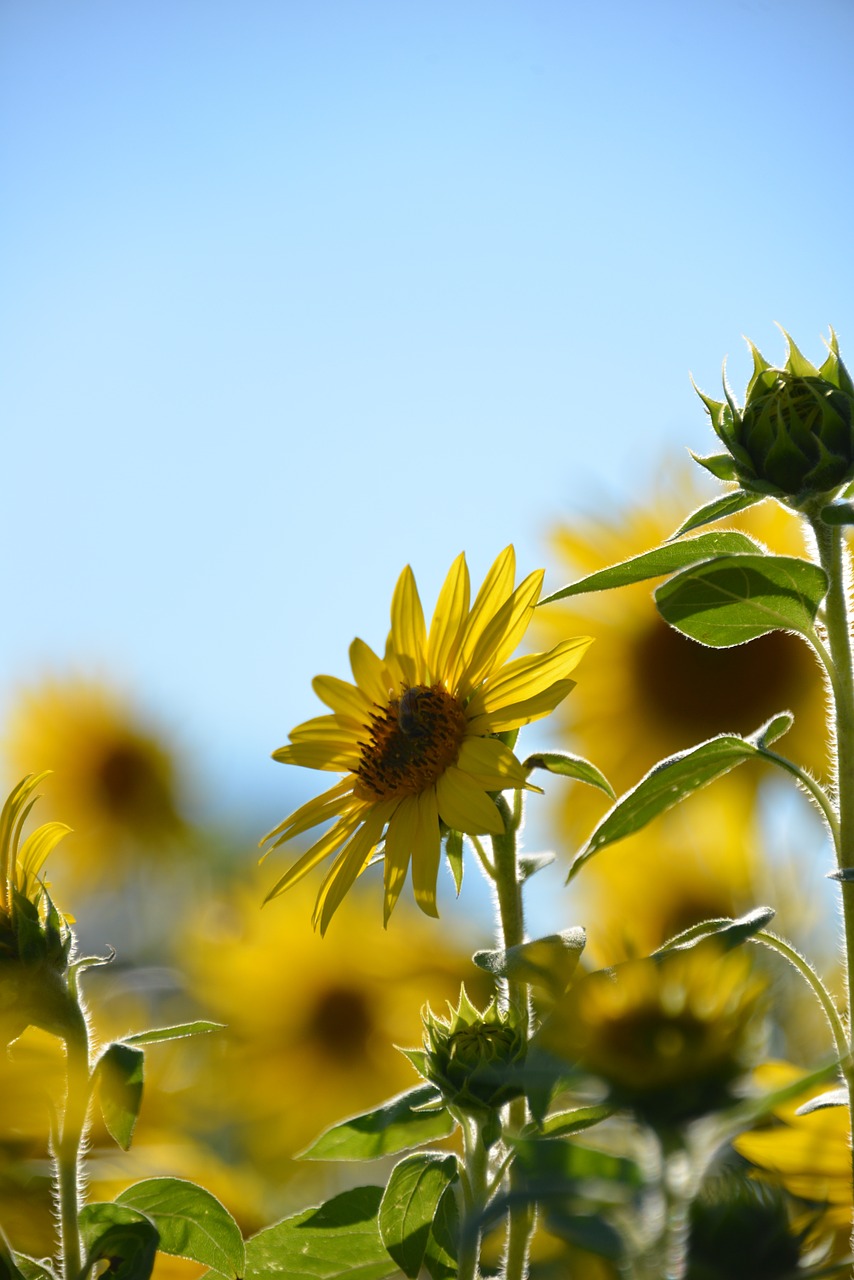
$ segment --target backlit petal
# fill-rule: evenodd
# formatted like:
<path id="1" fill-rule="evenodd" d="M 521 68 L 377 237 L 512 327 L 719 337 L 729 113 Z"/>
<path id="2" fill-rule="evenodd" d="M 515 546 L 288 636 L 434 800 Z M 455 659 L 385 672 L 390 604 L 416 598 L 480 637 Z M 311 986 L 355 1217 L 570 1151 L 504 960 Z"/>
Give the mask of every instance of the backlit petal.
<path id="1" fill-rule="evenodd" d="M 436 890 L 439 865 L 441 857 L 441 836 L 436 791 L 430 787 L 417 798 L 417 825 L 412 860 L 413 889 L 417 904 L 424 913 L 432 917 L 438 917 L 436 902 Z"/>
<path id="2" fill-rule="evenodd" d="M 451 567 L 440 592 L 431 622 L 427 650 L 430 683 L 447 679 L 454 666 L 461 645 L 465 621 L 468 613 L 470 593 L 469 575 L 464 554 L 460 554 Z"/>
<path id="3" fill-rule="evenodd" d="M 457 768 L 452 766 L 445 771 L 436 783 L 439 816 L 448 826 L 468 834 L 504 834 L 504 821 L 494 803 L 484 791 L 472 785 L 471 779 Z"/>

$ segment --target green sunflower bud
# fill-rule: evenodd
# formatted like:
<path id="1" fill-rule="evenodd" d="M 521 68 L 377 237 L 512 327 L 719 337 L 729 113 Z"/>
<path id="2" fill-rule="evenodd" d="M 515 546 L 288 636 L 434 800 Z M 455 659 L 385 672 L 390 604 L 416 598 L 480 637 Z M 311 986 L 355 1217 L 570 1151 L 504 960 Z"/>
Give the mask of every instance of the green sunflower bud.
<path id="1" fill-rule="evenodd" d="M 718 402 L 698 391 L 710 414 L 714 428 L 732 459 L 733 478 L 747 491 L 774 496 L 797 508 L 815 497 L 830 498 L 854 477 L 854 383 L 840 359 L 836 335 L 831 328 L 826 361 L 818 368 L 804 357 L 786 332 L 787 355 L 783 368 L 770 367 L 753 343 L 749 343 L 755 366 L 740 408 L 724 381 L 725 402 Z M 717 459 L 704 460 L 707 467 Z"/>
<path id="2" fill-rule="evenodd" d="M 484 1120 L 492 1116 L 503 1104 L 520 1095 L 523 1090 L 516 1071 L 525 1060 L 527 1044 L 523 1030 L 517 1025 L 512 1013 L 500 1011 L 494 999 L 483 1013 L 473 1006 L 462 986 L 457 1009 L 448 1004 L 450 1019 L 439 1018 L 427 1007 L 423 1013 L 426 1077 L 439 1089 L 446 1103 L 476 1118 Z"/>

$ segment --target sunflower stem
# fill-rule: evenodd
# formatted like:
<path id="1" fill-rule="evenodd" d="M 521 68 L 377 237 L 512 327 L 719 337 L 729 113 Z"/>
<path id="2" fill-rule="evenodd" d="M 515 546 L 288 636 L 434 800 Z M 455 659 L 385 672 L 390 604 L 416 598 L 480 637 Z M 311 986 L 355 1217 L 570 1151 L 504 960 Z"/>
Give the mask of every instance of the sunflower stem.
<path id="1" fill-rule="evenodd" d="M 80 1002 L 75 997 L 69 1010 L 68 1027 L 64 1034 L 67 1079 L 64 1111 L 54 1142 L 54 1171 L 59 1220 L 62 1267 L 62 1280 L 78 1280 L 83 1264 L 79 1219 L 81 1179 L 79 1165 L 91 1091 L 89 1063 L 89 1038 L 86 1017 Z"/>
<path id="2" fill-rule="evenodd" d="M 460 1241 L 457 1275 L 458 1280 L 478 1280 L 481 1237 L 482 1233 L 480 1224 L 489 1198 L 488 1183 L 489 1168 L 488 1153 L 478 1124 L 470 1118 L 463 1118 L 462 1125 L 464 1156 L 463 1186 L 464 1192 L 464 1202 L 463 1229 Z"/>
<path id="3" fill-rule="evenodd" d="M 836 848 L 838 869 L 848 871 L 854 867 L 854 666 L 848 596 L 850 571 L 841 527 L 825 525 L 818 514 L 810 514 L 809 519 L 816 543 L 819 561 L 830 582 L 824 605 L 824 623 L 831 662 L 828 674 L 831 695 L 828 700 L 828 717 L 831 741 L 835 747 L 834 776 L 838 838 Z M 854 883 L 843 881 L 839 884 L 842 900 L 845 941 L 845 982 L 848 1013 L 847 1040 L 848 1056 L 842 1065 L 849 1093 L 849 1124 L 854 1127 L 854 1067 L 851 1058 L 851 975 L 854 964 Z M 852 1186 L 854 1186 L 854 1149 L 852 1149 Z"/>

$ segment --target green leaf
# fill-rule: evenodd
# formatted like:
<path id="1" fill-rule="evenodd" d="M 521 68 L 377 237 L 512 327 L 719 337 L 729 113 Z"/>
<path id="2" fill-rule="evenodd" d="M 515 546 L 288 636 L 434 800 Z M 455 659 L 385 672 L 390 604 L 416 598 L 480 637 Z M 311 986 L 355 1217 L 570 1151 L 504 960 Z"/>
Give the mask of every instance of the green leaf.
<path id="1" fill-rule="evenodd" d="M 478 951 L 473 957 L 474 963 L 494 976 L 541 987 L 556 997 L 563 994 L 572 978 L 586 942 L 586 933 L 582 927 L 576 927 L 504 949 Z"/>
<path id="2" fill-rule="evenodd" d="M 246 1280 L 346 1280 L 383 1280 L 399 1274 L 380 1238 L 377 1217 L 383 1190 L 379 1187 L 368 1186 L 350 1189 L 318 1207 L 308 1209 L 260 1232 L 246 1242 Z"/>
<path id="3" fill-rule="evenodd" d="M 223 1028 L 226 1024 L 202 1020 L 192 1022 L 148 1030 L 122 1037 L 122 1043 L 128 1045 L 152 1044 L 211 1032 Z"/>
<path id="4" fill-rule="evenodd" d="M 729 453 L 701 456 L 689 450 L 693 459 L 718 479 L 726 482 L 737 481 L 737 474 L 734 460 Z"/>
<path id="5" fill-rule="evenodd" d="M 519 881 L 523 883 L 539 871 L 552 864 L 556 861 L 556 855 L 552 852 L 545 852 L 540 854 L 520 855 L 518 862 Z"/>
<path id="6" fill-rule="evenodd" d="M 765 499 L 766 495 L 746 492 L 738 489 L 703 505 L 693 512 L 672 537 L 677 538 L 699 527 L 736 514 Z"/>
<path id="7" fill-rule="evenodd" d="M 603 848 L 640 830 L 656 817 L 674 806 L 686 796 L 708 785 L 733 768 L 752 758 L 766 759 L 779 765 L 778 759 L 764 749 L 770 735 L 779 736 L 792 722 L 788 712 L 774 717 L 747 738 L 736 735 L 719 735 L 683 752 L 677 753 L 654 766 L 634 788 L 623 796 L 602 819 L 571 866 L 567 882 L 573 878 L 590 857 Z"/>
<path id="8" fill-rule="evenodd" d="M 522 766 L 528 771 L 538 768 L 546 770 L 551 773 L 572 778 L 598 788 L 614 799 L 615 793 L 611 785 L 598 768 L 583 758 L 568 753 L 552 752 L 543 752 L 527 757 Z"/>
<path id="9" fill-rule="evenodd" d="M 449 1185 L 441 1196 L 428 1238 L 424 1260 L 424 1265 L 432 1280 L 455 1280 L 458 1273 L 457 1263 L 460 1231 L 459 1211 L 453 1185 Z"/>
<path id="10" fill-rule="evenodd" d="M 457 1176 L 457 1161 L 454 1155 L 431 1152 L 422 1152 L 405 1157 L 393 1170 L 380 1205 L 378 1219 L 380 1234 L 387 1251 L 409 1280 L 416 1280 L 424 1260 L 432 1222 L 443 1194 Z"/>
<path id="11" fill-rule="evenodd" d="M 592 574 L 556 592 L 539 603 L 543 605 L 571 596 L 629 585 L 652 578 L 668 575 L 689 565 L 696 564 L 715 556 L 760 552 L 759 545 L 745 534 L 735 531 L 717 531 L 679 542 L 670 541 L 659 547 Z"/>
<path id="12" fill-rule="evenodd" d="M 110 1203 L 92 1203 L 81 1209 L 79 1217 L 81 1239 L 87 1256 L 82 1275 L 88 1275 L 97 1263 L 107 1262 L 107 1268 L 99 1268 L 99 1276 L 108 1276 L 117 1280 L 147 1280 L 152 1271 L 159 1241 L 158 1233 L 152 1222 L 143 1214 L 128 1207 Z"/>
<path id="13" fill-rule="evenodd" d="M 142 1099 L 144 1067 L 144 1052 L 140 1049 L 116 1042 L 109 1045 L 96 1064 L 95 1079 L 102 1114 L 107 1128 L 112 1137 L 123 1150 L 129 1150 Z"/>
<path id="14" fill-rule="evenodd" d="M 704 941 L 713 937 L 727 950 L 743 943 L 767 926 L 776 914 L 775 909 L 763 905 L 736 919 L 726 917 L 702 921 L 682 931 L 668 940 L 652 954 L 654 957 L 663 955 L 670 951 L 688 949 Z"/>
<path id="15" fill-rule="evenodd" d="M 849 867 L 834 870 L 827 873 L 826 878 L 832 879 L 844 883 L 849 883 L 854 881 L 854 868 Z"/>
<path id="16" fill-rule="evenodd" d="M 604 1103 L 583 1107 L 579 1107 L 555 1113 L 545 1118 L 540 1128 L 540 1136 L 553 1139 L 580 1132 L 598 1123 L 614 1114 L 615 1108 Z"/>
<path id="17" fill-rule="evenodd" d="M 36 1259 L 17 1252 L 15 1258 L 20 1272 L 25 1280 L 56 1280 L 56 1274 L 47 1258 L 41 1259 Z"/>
<path id="18" fill-rule="evenodd" d="M 654 594 L 657 607 L 665 620 L 679 631 L 707 646 L 725 648 L 741 644 L 775 630 L 795 631 L 809 638 L 813 635 L 815 617 L 828 585 L 826 574 L 819 566 L 798 557 L 743 556 L 719 558 L 688 569 L 661 585 Z"/>
<path id="19" fill-rule="evenodd" d="M 463 838 L 461 832 L 450 829 L 447 835 L 445 845 L 446 855 L 453 877 L 458 897 L 461 890 L 463 879 Z"/>
<path id="20" fill-rule="evenodd" d="M 795 1114 L 799 1116 L 809 1114 L 814 1111 L 837 1107 L 847 1107 L 849 1103 L 849 1096 L 847 1087 L 844 1086 L 824 1092 L 798 1107 Z"/>
<path id="21" fill-rule="evenodd" d="M 838 502 L 824 507 L 820 513 L 820 518 L 825 524 L 833 526 L 854 524 L 854 504 Z"/>
<path id="22" fill-rule="evenodd" d="M 439 1101 L 440 1095 L 433 1085 L 422 1084 L 396 1097 L 377 1109 L 345 1120 L 327 1130 L 308 1148 L 299 1154 L 299 1158 L 318 1160 L 356 1160 L 373 1159 L 423 1144 L 449 1135 L 455 1129 L 455 1122 L 445 1109 L 427 1111 L 419 1109 Z"/>
<path id="23" fill-rule="evenodd" d="M 211 1193 L 189 1181 L 170 1177 L 158 1177 L 137 1183 L 118 1194 L 116 1203 L 128 1206 L 146 1215 L 155 1224 L 160 1236 L 160 1247 L 165 1253 L 190 1259 L 229 1277 L 242 1278 L 245 1267 L 245 1251 L 240 1229 L 231 1215 Z"/>
<path id="24" fill-rule="evenodd" d="M 24 1276 L 18 1265 L 16 1257 L 3 1231 L 0 1228 L 0 1280 L 24 1280 Z"/>

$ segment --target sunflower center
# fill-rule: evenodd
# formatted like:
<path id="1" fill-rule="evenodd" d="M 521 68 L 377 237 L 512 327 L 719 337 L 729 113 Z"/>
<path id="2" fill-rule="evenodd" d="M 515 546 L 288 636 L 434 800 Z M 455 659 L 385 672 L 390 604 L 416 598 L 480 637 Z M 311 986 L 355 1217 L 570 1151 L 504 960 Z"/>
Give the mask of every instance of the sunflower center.
<path id="1" fill-rule="evenodd" d="M 467 721 L 464 711 L 458 700 L 438 684 L 431 686 L 414 686 L 406 688 L 384 708 L 371 717 L 369 740 L 361 744 L 361 761 L 355 772 L 358 778 L 357 793 L 362 799 L 377 800 L 416 795 L 428 789 L 458 757 L 460 747 L 465 737 Z"/>

